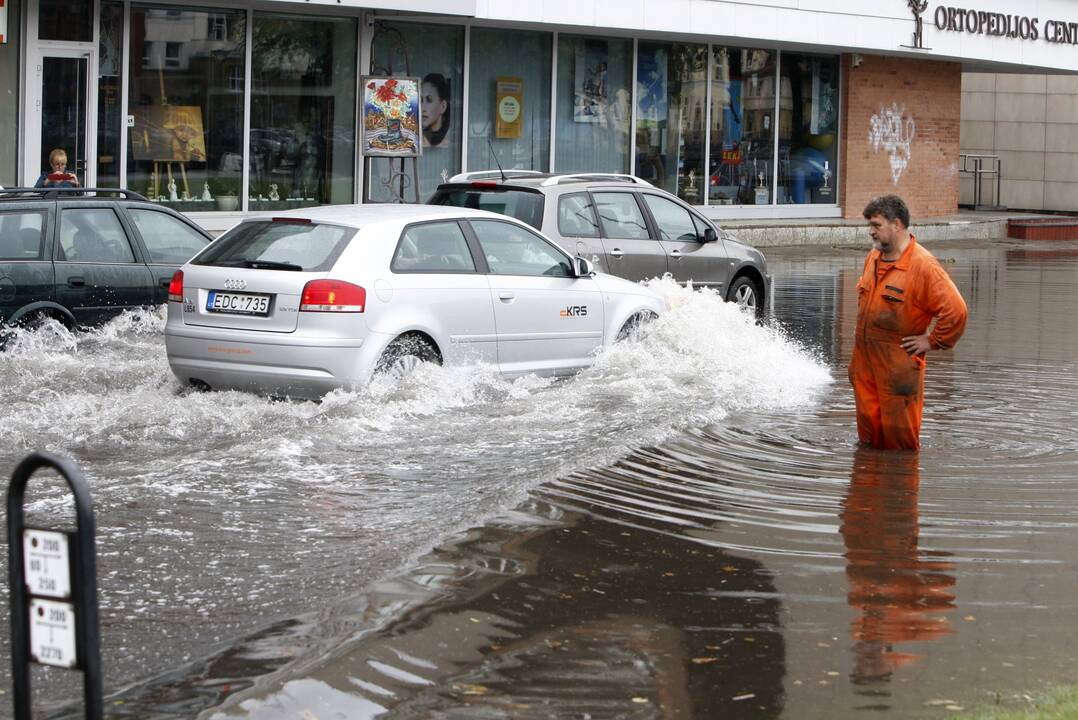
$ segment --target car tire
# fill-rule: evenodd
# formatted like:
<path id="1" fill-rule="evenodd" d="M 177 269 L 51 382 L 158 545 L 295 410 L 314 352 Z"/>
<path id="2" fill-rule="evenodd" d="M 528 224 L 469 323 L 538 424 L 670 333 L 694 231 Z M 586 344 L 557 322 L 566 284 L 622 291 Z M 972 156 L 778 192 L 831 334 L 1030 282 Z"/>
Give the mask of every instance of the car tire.
<path id="1" fill-rule="evenodd" d="M 764 312 L 764 305 L 761 288 L 749 277 L 744 275 L 735 279 L 728 290 L 727 301 L 736 303 L 740 308 L 751 311 L 757 320 L 762 319 Z"/>
<path id="2" fill-rule="evenodd" d="M 427 362 L 442 365 L 442 358 L 432 343 L 424 337 L 419 335 L 404 335 L 393 340 L 386 348 L 379 359 L 374 371 L 375 375 L 383 375 L 396 379 L 401 379 L 411 374 L 420 363 Z"/>
<path id="3" fill-rule="evenodd" d="M 615 338 L 615 342 L 620 342 L 638 337 L 644 326 L 656 318 L 657 314 L 650 312 L 638 312 L 629 318 L 623 325 Z"/>

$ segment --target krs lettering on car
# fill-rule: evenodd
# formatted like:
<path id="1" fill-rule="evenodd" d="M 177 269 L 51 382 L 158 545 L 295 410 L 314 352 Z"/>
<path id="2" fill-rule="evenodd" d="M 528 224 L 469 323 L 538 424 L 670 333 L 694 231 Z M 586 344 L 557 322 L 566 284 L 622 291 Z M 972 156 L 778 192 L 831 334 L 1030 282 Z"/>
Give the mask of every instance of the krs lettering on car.
<path id="1" fill-rule="evenodd" d="M 567 317 L 584 317 L 588 315 L 587 306 L 575 306 L 568 306 L 564 309 L 560 311 L 560 316 L 564 318 Z"/>

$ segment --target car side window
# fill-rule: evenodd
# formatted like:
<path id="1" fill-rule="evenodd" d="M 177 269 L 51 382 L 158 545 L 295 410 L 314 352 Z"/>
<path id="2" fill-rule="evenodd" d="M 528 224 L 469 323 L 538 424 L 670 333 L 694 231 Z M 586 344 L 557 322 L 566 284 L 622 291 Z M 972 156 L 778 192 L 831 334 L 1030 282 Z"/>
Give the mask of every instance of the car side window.
<path id="1" fill-rule="evenodd" d="M 692 218 L 696 226 L 696 231 L 699 238 L 703 238 L 707 229 L 713 227 L 708 222 L 695 213 L 691 213 Z"/>
<path id="2" fill-rule="evenodd" d="M 669 199 L 648 193 L 644 193 L 643 198 L 649 209 L 658 228 L 661 240 L 685 242 L 697 242 L 699 238 L 693 219 L 689 211 Z"/>
<path id="3" fill-rule="evenodd" d="M 76 262 L 113 263 L 133 263 L 135 259 L 130 243 L 113 208 L 67 208 L 62 211 L 60 225 L 61 259 Z"/>
<path id="4" fill-rule="evenodd" d="M 572 277 L 573 273 L 568 257 L 553 247 L 544 239 L 517 225 L 497 221 L 471 220 L 470 223 L 478 239 L 483 252 L 492 273 L 502 275 L 541 276 Z"/>
<path id="5" fill-rule="evenodd" d="M 176 265 L 184 263 L 204 248 L 210 242 L 205 237 L 180 220 L 163 212 L 147 209 L 128 208 L 128 211 L 142 238 L 149 256 L 149 262 Z"/>
<path id="6" fill-rule="evenodd" d="M 590 196 L 585 193 L 573 193 L 561 197 L 558 202 L 558 226 L 559 234 L 563 236 L 584 237 L 599 237 L 599 228 Z"/>
<path id="7" fill-rule="evenodd" d="M 37 211 L 15 211 L 0 213 L 0 260 L 41 260 L 43 256 L 43 239 L 44 213 Z"/>
<path id="8" fill-rule="evenodd" d="M 391 270 L 395 272 L 413 272 L 434 273 L 457 272 L 475 272 L 476 268 L 465 237 L 456 221 L 424 223 L 407 227 L 403 233 L 396 249 L 391 265 Z"/>
<path id="9" fill-rule="evenodd" d="M 610 192 L 608 193 L 593 193 L 597 210 L 602 228 L 605 237 L 623 239 L 649 239 L 650 235 L 642 212 L 633 194 L 628 192 Z"/>

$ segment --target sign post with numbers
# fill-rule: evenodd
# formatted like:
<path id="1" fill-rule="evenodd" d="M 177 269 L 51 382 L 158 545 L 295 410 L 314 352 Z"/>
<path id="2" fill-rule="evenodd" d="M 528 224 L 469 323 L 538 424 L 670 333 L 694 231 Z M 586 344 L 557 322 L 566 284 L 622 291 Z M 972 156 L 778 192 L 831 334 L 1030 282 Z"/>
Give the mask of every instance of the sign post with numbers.
<path id="1" fill-rule="evenodd" d="M 88 484 L 76 466 L 68 460 L 45 453 L 32 453 L 16 467 L 9 485 L 7 499 L 10 595 L 11 599 L 13 701 L 16 720 L 29 720 L 31 716 L 30 663 L 83 671 L 85 716 L 89 720 L 103 718 L 102 674 L 101 670 L 95 559 L 95 528 Z M 23 503 L 26 486 L 31 476 L 41 468 L 52 468 L 64 478 L 74 496 L 77 527 L 72 531 L 25 527 Z"/>

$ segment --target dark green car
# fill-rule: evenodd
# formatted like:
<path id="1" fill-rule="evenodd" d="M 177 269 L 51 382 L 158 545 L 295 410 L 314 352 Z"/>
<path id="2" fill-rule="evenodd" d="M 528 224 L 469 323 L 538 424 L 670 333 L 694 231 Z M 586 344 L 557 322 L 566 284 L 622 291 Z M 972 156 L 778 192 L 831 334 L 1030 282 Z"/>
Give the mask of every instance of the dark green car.
<path id="1" fill-rule="evenodd" d="M 0 191 L 0 325 L 23 324 L 51 316 L 72 328 L 98 325 L 128 309 L 163 304 L 167 299 L 168 284 L 175 270 L 210 242 L 212 237 L 186 217 L 135 193 L 122 190 L 14 188 Z"/>

